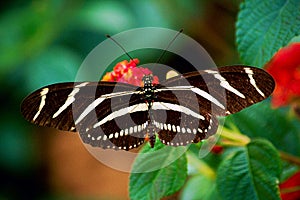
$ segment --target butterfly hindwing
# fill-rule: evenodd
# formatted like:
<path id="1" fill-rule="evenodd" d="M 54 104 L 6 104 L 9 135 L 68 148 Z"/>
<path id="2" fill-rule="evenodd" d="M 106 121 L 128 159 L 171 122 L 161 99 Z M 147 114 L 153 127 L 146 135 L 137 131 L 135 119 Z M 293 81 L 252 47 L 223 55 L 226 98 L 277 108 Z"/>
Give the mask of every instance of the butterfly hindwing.
<path id="1" fill-rule="evenodd" d="M 161 111 L 157 112 L 153 118 L 155 119 L 154 124 L 159 130 L 158 132 L 158 136 L 162 143 L 172 146 L 185 146 L 192 143 L 196 143 L 203 139 L 204 139 L 216 132 L 218 126 L 218 122 L 215 116 L 210 115 L 207 111 L 199 114 L 204 118 L 198 119 L 186 113 L 172 110 L 167 110 L 165 114 Z M 163 116 L 166 115 L 166 118 Z"/>
<path id="2" fill-rule="evenodd" d="M 190 144 L 193 140 L 193 143 L 200 142 L 199 141 L 208 137 L 216 132 L 218 126 L 218 122 L 215 115 L 211 111 L 211 102 L 207 101 L 203 102 L 199 101 L 200 97 L 196 95 L 193 91 L 189 90 L 163 90 L 167 88 L 161 86 L 157 86 L 164 89 L 162 90 L 158 90 L 155 101 L 152 107 L 155 115 L 153 116 L 154 122 L 158 128 L 160 126 L 160 131 L 158 134 L 163 143 L 167 143 L 172 145 L 172 143 L 176 146 L 181 145 L 179 146 Z M 173 138 L 181 138 L 176 142 L 171 143 L 170 139 Z M 165 140 L 166 142 L 162 141 Z"/>
<path id="3" fill-rule="evenodd" d="M 146 109 L 146 103 L 138 99 L 135 100 L 131 99 L 132 106 L 127 103 L 114 106 L 114 109 L 108 108 L 109 110 L 104 118 L 95 119 L 93 122 L 90 121 L 85 124 L 84 123 L 79 125 L 79 132 L 83 141 L 88 144 L 95 147 L 101 147 L 104 149 L 108 148 L 129 150 L 137 147 L 144 143 L 145 134 L 148 123 L 148 113 Z M 96 108 L 96 112 L 102 111 L 100 106 Z"/>

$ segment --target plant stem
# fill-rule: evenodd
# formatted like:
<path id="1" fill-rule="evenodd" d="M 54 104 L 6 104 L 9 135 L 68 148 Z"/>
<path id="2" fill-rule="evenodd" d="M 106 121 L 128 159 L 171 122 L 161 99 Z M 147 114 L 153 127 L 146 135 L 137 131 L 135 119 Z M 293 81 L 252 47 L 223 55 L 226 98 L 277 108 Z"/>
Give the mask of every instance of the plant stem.
<path id="1" fill-rule="evenodd" d="M 244 146 L 248 144 L 251 140 L 250 138 L 245 135 L 243 135 L 237 132 L 235 132 L 227 128 L 223 127 L 220 131 L 220 136 L 225 139 L 229 140 L 228 144 L 234 144 L 234 146 Z M 225 142 L 224 142 L 225 144 L 227 143 Z"/>
<path id="2" fill-rule="evenodd" d="M 187 152 L 186 156 L 187 154 L 188 163 L 198 171 L 200 175 L 201 174 L 204 175 L 209 178 L 214 179 L 216 175 L 214 171 L 207 163 L 202 160 L 198 158 L 192 153 L 188 151 Z"/>
<path id="3" fill-rule="evenodd" d="M 300 158 L 296 156 L 292 155 L 282 151 L 279 151 L 279 154 L 282 159 L 288 161 L 288 162 L 296 164 L 296 165 L 300 166 Z"/>

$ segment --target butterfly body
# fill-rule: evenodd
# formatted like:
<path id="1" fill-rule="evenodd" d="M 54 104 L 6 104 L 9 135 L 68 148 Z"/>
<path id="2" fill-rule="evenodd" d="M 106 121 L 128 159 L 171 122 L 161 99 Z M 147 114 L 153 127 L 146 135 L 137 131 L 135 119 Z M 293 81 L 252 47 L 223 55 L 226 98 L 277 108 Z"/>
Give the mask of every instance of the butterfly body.
<path id="1" fill-rule="evenodd" d="M 225 116 L 239 111 L 251 105 L 267 98 L 272 92 L 275 86 L 273 78 L 263 70 L 248 66 L 228 66 L 213 70 L 196 71 L 188 73 L 163 81 L 158 84 L 153 84 L 153 78 L 150 74 L 143 77 L 143 87 L 138 87 L 129 84 L 113 82 L 101 82 L 60 83 L 44 87 L 32 93 L 22 102 L 21 111 L 25 118 L 35 124 L 73 132 L 78 131 L 83 141 L 92 146 L 104 148 L 129 150 L 143 144 L 146 138 L 152 147 L 155 145 L 155 134 L 157 134 L 162 143 L 172 146 L 184 146 L 192 143 L 196 143 L 208 137 L 216 132 L 218 125 L 217 116 Z"/>

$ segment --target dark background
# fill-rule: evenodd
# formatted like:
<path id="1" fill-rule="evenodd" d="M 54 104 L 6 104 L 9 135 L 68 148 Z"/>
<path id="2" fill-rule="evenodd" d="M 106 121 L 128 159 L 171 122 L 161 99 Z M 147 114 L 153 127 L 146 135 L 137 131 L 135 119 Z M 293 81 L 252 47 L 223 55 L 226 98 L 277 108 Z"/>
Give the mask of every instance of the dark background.
<path id="1" fill-rule="evenodd" d="M 129 174 L 116 171 L 103 165 L 93 158 L 84 147 L 77 135 L 48 128 L 38 128 L 24 120 L 20 113 L 20 104 L 23 98 L 31 92 L 50 83 L 74 80 L 78 68 L 89 52 L 102 41 L 106 39 L 105 34 L 113 35 L 129 29 L 141 27 L 162 27 L 178 30 L 184 27 L 184 33 L 195 39 L 207 50 L 218 66 L 239 63 L 235 42 L 235 23 L 240 1 L 236 0 L 218 0 L 162 1 L 158 0 L 146 1 L 131 0 L 117 1 L 63 1 L 55 0 L 33 1 L 1 1 L 0 24 L 0 69 L 1 95 L 0 136 L 0 199 L 84 199 L 88 198 L 103 199 L 128 199 L 128 180 Z"/>

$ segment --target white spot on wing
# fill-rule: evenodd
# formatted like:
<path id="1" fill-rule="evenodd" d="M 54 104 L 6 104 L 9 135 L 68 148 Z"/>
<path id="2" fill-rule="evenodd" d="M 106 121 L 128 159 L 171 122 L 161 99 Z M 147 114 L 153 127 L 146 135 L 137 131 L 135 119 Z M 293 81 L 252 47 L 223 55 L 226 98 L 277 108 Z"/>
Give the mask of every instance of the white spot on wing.
<path id="1" fill-rule="evenodd" d="M 132 128 L 135 130 L 132 130 L 136 133 L 138 129 L 137 130 L 137 125 Z"/>
<path id="2" fill-rule="evenodd" d="M 191 133 L 191 129 L 189 128 L 187 128 L 187 133 Z"/>
<path id="3" fill-rule="evenodd" d="M 164 129 L 167 130 L 167 124 L 162 124 L 164 125 Z"/>
<path id="4" fill-rule="evenodd" d="M 68 96 L 68 97 L 65 102 L 57 111 L 52 117 L 53 118 L 55 118 L 75 101 L 75 100 L 74 96 L 80 91 L 80 87 L 82 87 L 88 84 L 90 82 L 84 82 L 80 84 L 75 86 L 71 93 Z"/>
<path id="5" fill-rule="evenodd" d="M 252 85 L 261 96 L 265 97 L 265 94 L 260 90 L 256 84 L 256 82 L 254 78 L 253 77 L 253 70 L 252 70 L 249 68 L 244 68 L 245 72 L 247 73 L 250 80 L 251 85 Z"/>
<path id="6" fill-rule="evenodd" d="M 168 130 L 171 131 L 172 131 L 172 129 L 171 124 L 166 125 L 168 126 Z"/>
<path id="7" fill-rule="evenodd" d="M 45 105 L 46 95 L 49 91 L 49 89 L 47 88 L 43 88 L 41 92 L 40 91 L 41 100 L 38 111 L 35 115 L 33 119 L 33 121 L 35 121 L 39 115 L 41 111 Z"/>
<path id="8" fill-rule="evenodd" d="M 186 131 L 184 127 L 182 127 L 182 133 L 185 133 Z"/>
<path id="9" fill-rule="evenodd" d="M 176 132 L 176 128 L 175 125 L 172 125 L 172 131 L 175 132 Z"/>
<path id="10" fill-rule="evenodd" d="M 221 74 L 219 72 L 211 70 L 210 71 L 206 70 L 207 74 L 208 73 L 214 74 L 214 77 L 219 80 L 220 80 L 220 86 L 221 86 L 226 89 L 230 91 L 238 96 L 242 98 L 245 98 L 245 96 L 237 90 L 231 86 L 225 78 L 221 76 Z"/>
<path id="11" fill-rule="evenodd" d="M 129 134 L 132 134 L 133 132 L 133 127 L 130 127 L 129 130 Z"/>
<path id="12" fill-rule="evenodd" d="M 107 141 L 107 136 L 105 134 L 103 137 L 104 142 L 106 139 Z"/>

